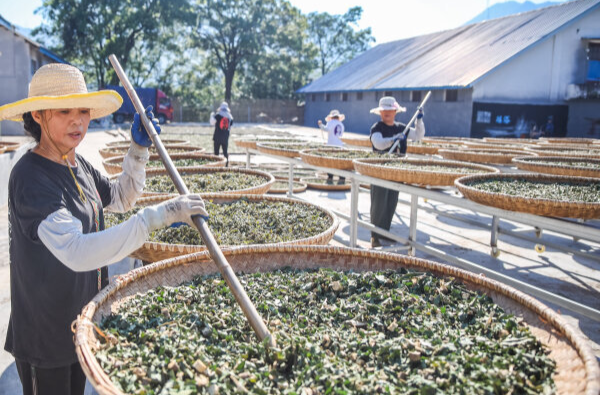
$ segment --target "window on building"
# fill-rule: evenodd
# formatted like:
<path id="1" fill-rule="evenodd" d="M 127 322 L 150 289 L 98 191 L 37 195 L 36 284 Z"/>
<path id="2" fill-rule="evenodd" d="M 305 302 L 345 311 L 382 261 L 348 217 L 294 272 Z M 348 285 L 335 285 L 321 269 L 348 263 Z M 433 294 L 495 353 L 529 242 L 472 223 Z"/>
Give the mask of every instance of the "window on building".
<path id="1" fill-rule="evenodd" d="M 348 93 L 345 92 L 341 94 L 341 101 L 345 102 L 348 101 Z"/>
<path id="2" fill-rule="evenodd" d="M 311 101 L 314 102 L 316 101 L 316 94 L 312 93 L 314 94 L 311 94 Z"/>
<path id="3" fill-rule="evenodd" d="M 357 100 L 363 100 L 363 92 L 357 92 L 356 97 Z"/>
<path id="4" fill-rule="evenodd" d="M 484 123 L 489 124 L 491 121 L 491 112 L 485 111 L 477 111 L 477 117 L 476 122 L 479 123 Z"/>
<path id="5" fill-rule="evenodd" d="M 600 43 L 589 43 L 587 51 L 588 64 L 587 81 L 600 81 Z"/>
<path id="6" fill-rule="evenodd" d="M 325 101 L 328 102 L 330 101 L 330 93 L 326 93 L 325 96 Z"/>
<path id="7" fill-rule="evenodd" d="M 389 91 L 385 91 L 384 94 L 384 96 L 393 96 L 393 92 Z"/>
<path id="8" fill-rule="evenodd" d="M 458 90 L 446 90 L 445 93 L 445 101 L 448 102 L 457 102 L 458 100 Z"/>
<path id="9" fill-rule="evenodd" d="M 380 97 L 380 92 L 376 91 L 374 93 L 376 103 L 377 102 L 378 102 L 381 96 Z"/>
<path id="10" fill-rule="evenodd" d="M 31 59 L 30 68 L 30 77 L 33 77 L 38 68 L 38 63 L 36 59 Z"/>
<path id="11" fill-rule="evenodd" d="M 421 91 L 412 91 L 411 94 L 411 101 L 414 102 L 421 102 Z"/>

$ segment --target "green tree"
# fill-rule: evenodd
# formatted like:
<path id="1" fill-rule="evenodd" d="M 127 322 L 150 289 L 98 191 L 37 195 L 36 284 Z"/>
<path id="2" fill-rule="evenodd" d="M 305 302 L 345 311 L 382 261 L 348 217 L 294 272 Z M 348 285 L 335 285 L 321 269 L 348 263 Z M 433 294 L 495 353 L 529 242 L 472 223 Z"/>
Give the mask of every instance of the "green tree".
<path id="1" fill-rule="evenodd" d="M 210 53 L 216 66 L 223 73 L 225 89 L 224 96 L 227 101 L 231 100 L 235 77 L 237 72 L 243 69 L 248 69 L 249 61 L 257 61 L 259 56 L 268 55 L 281 48 L 280 34 L 284 26 L 301 14 L 285 0 L 198 0 L 194 8 L 197 18 L 195 29 L 197 40 L 197 45 Z"/>
<path id="2" fill-rule="evenodd" d="M 309 32 L 311 39 L 317 47 L 319 52 L 318 58 L 319 66 L 322 75 L 326 74 L 334 68 L 346 62 L 365 50 L 369 48 L 370 43 L 375 41 L 371 34 L 371 29 L 355 30 L 355 28 L 362 15 L 362 8 L 358 6 L 349 9 L 345 14 L 339 15 L 333 15 L 326 13 L 321 13 L 313 12 L 308 15 L 309 25 Z"/>
<path id="3" fill-rule="evenodd" d="M 34 32 L 48 37 L 57 43 L 53 50 L 81 67 L 93 77 L 99 87 L 117 83 L 118 79 L 108 60 L 109 54 L 115 54 L 126 71 L 141 76 L 160 60 L 162 46 L 166 44 L 167 31 L 177 21 L 187 17 L 189 10 L 188 0 L 45 0 L 39 10 L 48 22 Z M 130 63 L 132 56 L 137 56 L 137 61 Z"/>

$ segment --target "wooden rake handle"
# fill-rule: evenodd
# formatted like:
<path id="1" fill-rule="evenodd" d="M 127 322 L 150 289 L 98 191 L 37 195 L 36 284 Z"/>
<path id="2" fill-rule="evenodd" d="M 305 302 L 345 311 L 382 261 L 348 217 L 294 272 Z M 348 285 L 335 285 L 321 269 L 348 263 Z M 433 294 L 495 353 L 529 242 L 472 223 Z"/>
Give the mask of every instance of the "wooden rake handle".
<path id="1" fill-rule="evenodd" d="M 199 232 L 208 250 L 211 257 L 217 265 L 222 275 L 253 329 L 261 341 L 268 338 L 268 346 L 275 347 L 275 339 L 271 334 L 253 304 L 250 300 L 236 275 L 220 249 L 215 239 L 203 218 L 199 216 L 193 216 L 193 221 Z M 135 91 L 114 54 L 108 57 L 118 77 L 129 96 L 145 128 L 154 144 L 163 163 L 170 177 L 174 183 L 180 195 L 190 194 L 188 189 L 172 161 L 153 125 L 146 115 L 145 110 Z"/>

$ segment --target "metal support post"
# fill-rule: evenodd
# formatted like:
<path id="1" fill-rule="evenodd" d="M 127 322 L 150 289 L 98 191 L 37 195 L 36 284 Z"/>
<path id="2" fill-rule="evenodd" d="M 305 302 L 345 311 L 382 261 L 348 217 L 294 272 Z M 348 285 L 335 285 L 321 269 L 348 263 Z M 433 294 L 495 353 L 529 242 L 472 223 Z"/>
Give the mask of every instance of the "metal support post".
<path id="1" fill-rule="evenodd" d="M 292 196 L 293 194 L 293 179 L 294 165 L 295 164 L 291 163 L 289 165 L 289 170 L 288 189 L 288 196 Z"/>
<path id="2" fill-rule="evenodd" d="M 411 195 L 411 206 L 410 217 L 409 240 L 410 245 L 409 254 L 411 256 L 415 256 L 416 250 L 414 244 L 416 242 L 417 234 L 417 226 L 418 204 L 418 195 Z"/>
<path id="3" fill-rule="evenodd" d="M 351 198 L 350 231 L 350 247 L 354 248 L 357 246 L 358 230 L 358 207 L 359 191 L 360 185 L 358 180 L 354 177 L 350 178 L 351 182 Z"/>
<path id="4" fill-rule="evenodd" d="M 497 246 L 499 231 L 499 222 L 500 218 L 498 216 L 494 215 L 492 216 L 491 235 L 490 245 L 491 247 L 491 255 L 495 257 L 499 256 L 498 244 Z"/>
<path id="5" fill-rule="evenodd" d="M 247 169 L 250 168 L 251 160 L 251 154 L 247 147 L 246 150 L 246 167 Z"/>

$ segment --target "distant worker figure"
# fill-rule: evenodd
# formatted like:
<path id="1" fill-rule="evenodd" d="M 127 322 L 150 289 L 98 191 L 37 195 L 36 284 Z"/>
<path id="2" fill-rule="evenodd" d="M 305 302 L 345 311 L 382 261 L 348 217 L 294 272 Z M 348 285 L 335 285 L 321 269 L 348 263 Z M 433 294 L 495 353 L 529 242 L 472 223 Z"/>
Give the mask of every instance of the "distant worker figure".
<path id="1" fill-rule="evenodd" d="M 371 127 L 370 138 L 373 147 L 373 151 L 382 154 L 388 153 L 394 143 L 399 141 L 395 154 L 402 156 L 406 155 L 407 139 L 419 141 L 425 136 L 425 129 L 422 109 L 417 116 L 415 128 L 409 128 L 407 135 L 402 134 L 407 125 L 394 121 L 397 113 L 407 111 L 398 104 L 395 98 L 390 96 L 380 98 L 379 107 L 372 109 L 371 113 L 379 115 L 382 119 Z M 389 230 L 397 205 L 399 192 L 385 188 L 371 185 L 370 191 L 371 199 L 370 215 L 372 224 L 380 228 Z M 381 247 L 382 243 L 390 244 L 394 241 L 372 231 L 371 236 L 371 247 Z"/>
<path id="2" fill-rule="evenodd" d="M 231 127 L 233 124 L 233 119 L 227 102 L 222 102 L 216 113 L 211 112 L 210 117 L 210 125 L 215 127 L 213 136 L 214 146 L 214 155 L 219 155 L 220 147 L 222 147 L 224 157 L 227 159 L 226 167 L 228 164 L 228 141 Z"/>
<path id="3" fill-rule="evenodd" d="M 542 135 L 546 137 L 551 137 L 554 135 L 554 131 L 553 116 L 549 116 L 547 120 L 547 123 L 543 126 L 542 131 Z"/>
<path id="4" fill-rule="evenodd" d="M 530 139 L 537 139 L 541 136 L 543 135 L 541 128 L 538 131 L 537 124 L 534 123 L 531 128 L 530 131 Z"/>
<path id="5" fill-rule="evenodd" d="M 318 119 L 318 124 L 321 130 L 324 130 L 328 132 L 327 145 L 331 146 L 342 147 L 343 143 L 341 139 L 343 135 L 345 129 L 343 123 L 345 116 L 344 114 L 340 114 L 339 110 L 332 110 L 326 117 L 327 124 L 325 125 Z M 332 185 L 333 181 L 333 174 L 328 173 L 327 183 Z M 345 177 L 340 177 L 337 183 L 341 185 L 345 183 Z"/>

